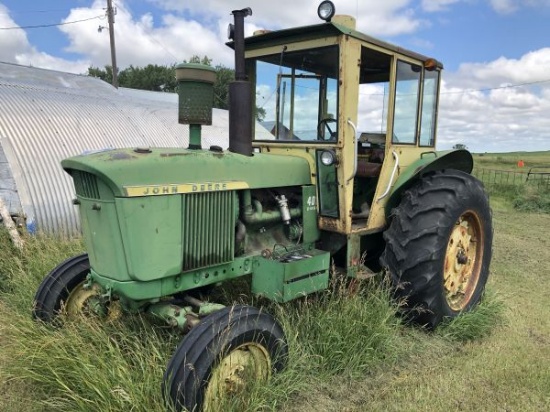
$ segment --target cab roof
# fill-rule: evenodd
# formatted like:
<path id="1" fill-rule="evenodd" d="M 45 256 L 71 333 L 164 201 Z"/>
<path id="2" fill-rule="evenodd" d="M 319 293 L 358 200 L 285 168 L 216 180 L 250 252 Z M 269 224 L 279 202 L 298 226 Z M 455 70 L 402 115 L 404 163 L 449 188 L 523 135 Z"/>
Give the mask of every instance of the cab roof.
<path id="1" fill-rule="evenodd" d="M 291 42 L 316 39 L 331 36 L 348 35 L 359 40 L 406 56 L 423 62 L 431 58 L 430 57 L 375 38 L 340 24 L 332 22 L 325 23 L 266 32 L 245 38 L 245 46 L 246 50 L 252 50 L 271 46 L 282 45 Z M 437 67 L 442 69 L 443 65 L 437 61 Z M 227 45 L 233 49 L 233 42 L 228 42 Z"/>

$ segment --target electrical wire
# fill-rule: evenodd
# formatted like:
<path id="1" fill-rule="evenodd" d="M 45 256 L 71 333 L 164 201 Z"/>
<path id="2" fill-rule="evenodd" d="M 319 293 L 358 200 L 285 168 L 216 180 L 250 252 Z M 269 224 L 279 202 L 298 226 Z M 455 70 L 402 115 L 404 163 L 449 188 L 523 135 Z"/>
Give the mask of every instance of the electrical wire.
<path id="1" fill-rule="evenodd" d="M 490 88 L 476 89 L 466 89 L 458 91 L 453 91 L 441 92 L 441 94 L 454 94 L 470 92 L 483 92 L 503 89 L 520 87 L 550 82 L 550 78 L 545 80 L 541 80 L 530 82 L 521 83 L 502 86 Z"/>
<path id="2" fill-rule="evenodd" d="M 77 20 L 59 23 L 53 24 L 32 25 L 26 26 L 1 27 L 0 26 L 0 30 L 14 30 L 45 28 L 72 24 L 84 22 L 97 19 L 101 19 L 105 18 L 105 15 L 98 15 L 98 16 Z"/>
<path id="3" fill-rule="evenodd" d="M 150 41 L 152 41 L 156 43 L 168 54 L 174 58 L 176 62 L 180 61 L 177 56 L 176 56 L 172 53 L 158 40 L 151 34 L 144 32 L 144 33 Z"/>
<path id="4" fill-rule="evenodd" d="M 72 10 L 70 9 L 51 9 L 49 10 L 19 10 L 21 11 L 15 10 L 10 10 L 10 13 L 0 13 L 0 15 L 11 15 L 32 14 L 53 13 L 65 12 L 69 12 Z M 91 8 L 88 10 L 102 10 L 104 9 L 96 8 Z"/>
<path id="5" fill-rule="evenodd" d="M 538 84 L 546 83 L 550 82 L 550 79 L 544 79 L 546 80 L 541 80 L 530 82 L 521 83 L 495 87 L 490 88 L 472 89 L 467 89 L 452 91 L 444 91 L 440 92 L 440 95 L 457 94 L 463 94 L 471 92 L 485 92 L 495 90 L 514 88 L 533 85 Z M 359 92 L 359 94 L 367 96 L 382 96 L 386 94 L 382 93 L 369 93 Z M 303 85 L 299 87 L 304 87 Z"/>

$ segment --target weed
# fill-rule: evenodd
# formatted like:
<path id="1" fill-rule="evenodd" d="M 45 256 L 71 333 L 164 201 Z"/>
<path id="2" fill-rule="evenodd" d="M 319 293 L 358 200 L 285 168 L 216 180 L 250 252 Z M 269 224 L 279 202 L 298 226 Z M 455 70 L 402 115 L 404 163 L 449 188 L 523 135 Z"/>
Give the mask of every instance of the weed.
<path id="1" fill-rule="evenodd" d="M 503 312 L 504 306 L 502 300 L 495 294 L 487 290 L 483 299 L 479 305 L 471 311 L 463 314 L 461 316 L 442 322 L 436 330 L 436 334 L 450 340 L 462 342 L 476 340 L 488 336 L 495 327 L 503 322 Z"/>
<path id="2" fill-rule="evenodd" d="M 523 190 L 513 199 L 513 205 L 516 210 L 531 212 L 550 213 L 550 188 L 542 189 L 544 188 L 538 188 L 531 186 L 524 186 Z"/>
<path id="3" fill-rule="evenodd" d="M 1 387 L 8 392 L 0 402 L 0 409 L 8 411 L 23 410 L 49 411 L 60 410 L 83 411 L 102 410 L 165 411 L 160 388 L 165 367 L 182 336 L 150 325 L 139 317 L 126 317 L 112 323 L 104 323 L 91 319 L 66 323 L 63 328 L 55 329 L 31 319 L 32 300 L 38 284 L 46 273 L 67 257 L 81 252 L 82 244 L 78 241 L 40 236 L 28 239 L 25 251 L 10 250 L 9 239 L 0 231 L 0 245 L 4 253 L 0 254 L 0 273 L 7 273 L 0 304 L 0 334 L 3 348 L 0 360 L 0 377 L 8 383 Z M 486 336 L 499 321 L 494 307 L 499 301 L 490 294 L 470 318 L 467 314 L 428 335 L 403 328 L 383 281 L 379 276 L 361 284 L 336 276 L 330 289 L 283 305 L 249 297 L 247 279 L 242 279 L 214 290 L 228 304 L 234 301 L 261 306 L 276 316 L 283 326 L 290 348 L 288 367 L 281 373 L 274 375 L 268 384 L 254 384 L 247 396 L 231 401 L 224 410 L 232 411 L 255 410 L 288 410 L 291 405 L 300 405 L 293 410 L 302 410 L 301 397 L 317 389 L 340 383 L 339 393 L 347 393 L 346 385 L 355 385 L 365 381 L 364 377 L 384 373 L 390 370 L 406 370 L 408 360 L 414 359 L 423 350 L 431 353 L 440 340 L 452 346 L 479 336 Z M 342 410 L 340 405 L 333 410 Z"/>

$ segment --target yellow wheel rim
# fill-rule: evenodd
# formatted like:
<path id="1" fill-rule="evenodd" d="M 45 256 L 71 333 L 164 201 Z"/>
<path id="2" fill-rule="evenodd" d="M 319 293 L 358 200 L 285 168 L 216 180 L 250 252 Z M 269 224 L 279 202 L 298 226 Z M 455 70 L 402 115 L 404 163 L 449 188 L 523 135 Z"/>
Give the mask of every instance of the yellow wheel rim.
<path id="1" fill-rule="evenodd" d="M 461 215 L 451 232 L 448 243 L 445 257 L 444 268 L 444 287 L 446 299 L 450 308 L 455 311 L 460 311 L 464 309 L 470 301 L 478 283 L 480 277 L 484 245 L 484 238 L 483 227 L 479 217 L 474 211 L 467 211 Z"/>
<path id="2" fill-rule="evenodd" d="M 223 406 L 229 401 L 237 395 L 245 393 L 247 388 L 257 382 L 265 381 L 269 378 L 271 371 L 271 359 L 266 349 L 262 345 L 251 342 L 239 346 L 233 350 L 220 361 L 213 371 L 205 393 L 204 406 L 204 412 L 214 412 L 222 410 Z"/>
<path id="3" fill-rule="evenodd" d="M 93 310 L 92 303 L 100 304 L 92 301 L 100 296 L 101 289 L 97 284 L 93 284 L 89 289 L 84 286 L 88 282 L 85 280 L 76 286 L 70 293 L 65 302 L 65 312 L 69 318 L 75 318 L 79 316 L 97 315 L 97 311 Z M 120 307 L 117 300 L 116 302 L 110 302 L 106 308 L 107 314 L 107 320 L 112 320 L 118 318 L 121 312 Z"/>

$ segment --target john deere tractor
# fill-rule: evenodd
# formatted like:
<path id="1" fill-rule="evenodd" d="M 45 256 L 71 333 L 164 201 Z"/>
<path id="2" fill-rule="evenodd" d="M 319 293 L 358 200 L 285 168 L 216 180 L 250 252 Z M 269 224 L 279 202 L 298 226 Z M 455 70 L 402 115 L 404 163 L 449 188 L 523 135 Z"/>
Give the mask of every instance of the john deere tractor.
<path id="1" fill-rule="evenodd" d="M 435 151 L 441 62 L 357 32 L 353 17 L 335 15 L 333 3 L 324 0 L 317 9 L 321 24 L 275 31 L 260 31 L 244 38 L 244 19 L 253 13 L 249 8 L 233 11 L 234 23 L 229 26 L 230 46 L 235 50 L 235 81 L 230 84 L 228 151 L 219 146 L 201 147 L 201 129 L 211 124 L 215 72 L 209 67 L 185 63 L 176 67 L 179 98 L 179 122 L 189 125 L 189 148 L 126 148 L 72 157 L 61 163 L 73 179 L 87 253 L 68 259 L 46 276 L 35 295 L 34 317 L 50 323 L 63 313 L 76 318 L 81 314 L 107 317 L 114 311 L 147 314 L 186 333 L 167 366 L 162 385 L 166 401 L 177 409 L 218 411 L 219 401 L 242 392 L 248 380 L 262 380 L 285 367 L 288 349 L 281 325 L 264 310 L 245 305 L 225 306 L 208 299 L 209 286 L 242 276 L 250 277 L 252 293 L 284 303 L 327 288 L 332 266 L 358 280 L 386 268 L 407 319 L 434 329 L 442 319 L 455 317 L 478 304 L 488 277 L 493 233 L 488 199 L 480 182 L 470 175 L 474 162 L 467 150 Z M 266 112 L 262 125 L 255 121 L 257 107 Z"/>

